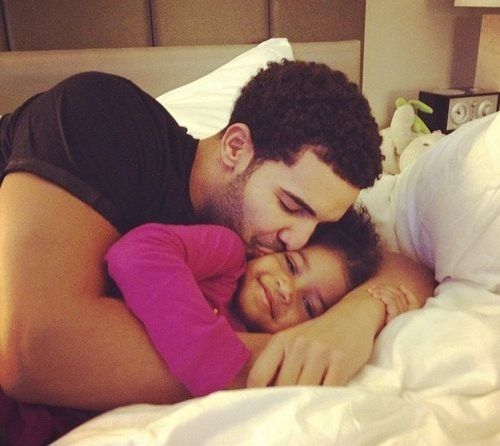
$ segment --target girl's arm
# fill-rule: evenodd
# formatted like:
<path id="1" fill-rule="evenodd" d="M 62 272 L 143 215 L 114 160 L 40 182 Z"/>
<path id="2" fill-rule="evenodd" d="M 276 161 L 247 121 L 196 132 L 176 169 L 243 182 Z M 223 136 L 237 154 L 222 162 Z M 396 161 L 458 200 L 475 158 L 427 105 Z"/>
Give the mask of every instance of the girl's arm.
<path id="1" fill-rule="evenodd" d="M 200 289 L 200 284 L 205 283 L 211 294 L 219 296 L 223 303 L 230 300 L 245 266 L 243 244 L 237 236 L 226 228 L 206 225 L 182 226 L 147 224 L 131 231 L 113 245 L 106 256 L 110 276 L 115 280 L 123 295 L 127 305 L 142 322 L 154 346 L 173 374 L 196 396 L 225 388 L 234 376 L 244 367 L 250 354 L 225 317 L 215 314 Z"/>

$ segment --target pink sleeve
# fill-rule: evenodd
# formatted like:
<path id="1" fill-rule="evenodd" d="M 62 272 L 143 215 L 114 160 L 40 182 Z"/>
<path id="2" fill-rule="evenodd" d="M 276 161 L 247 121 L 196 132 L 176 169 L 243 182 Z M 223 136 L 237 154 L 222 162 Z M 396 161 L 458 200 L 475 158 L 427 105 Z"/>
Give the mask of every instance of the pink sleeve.
<path id="1" fill-rule="evenodd" d="M 141 226 L 127 233 L 113 245 L 106 255 L 109 273 L 120 289 L 128 306 L 143 323 L 153 344 L 172 372 L 186 386 L 193 396 L 200 396 L 225 388 L 241 369 L 249 358 L 249 352 L 224 317 L 216 316 L 201 291 L 197 281 L 218 277 L 222 277 L 220 291 L 224 299 L 231 299 L 238 280 L 244 270 L 244 249 L 241 240 L 231 231 L 224 227 L 207 225 L 181 226 L 153 224 Z"/>

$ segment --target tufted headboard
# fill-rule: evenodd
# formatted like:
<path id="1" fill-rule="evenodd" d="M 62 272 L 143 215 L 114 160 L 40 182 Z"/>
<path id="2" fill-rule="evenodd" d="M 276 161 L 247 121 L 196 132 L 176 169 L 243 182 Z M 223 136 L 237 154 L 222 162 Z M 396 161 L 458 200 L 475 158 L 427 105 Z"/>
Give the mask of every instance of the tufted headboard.
<path id="1" fill-rule="evenodd" d="M 365 1 L 336 0 L 86 0 L 0 0 L 0 115 L 13 109 L 34 93 L 45 89 L 75 72 L 91 70 L 108 71 L 128 77 L 155 96 L 205 74 L 252 46 L 271 37 L 287 37 L 292 44 L 296 58 L 322 61 L 342 70 L 356 83 L 361 79 L 361 57 L 364 31 Z"/>

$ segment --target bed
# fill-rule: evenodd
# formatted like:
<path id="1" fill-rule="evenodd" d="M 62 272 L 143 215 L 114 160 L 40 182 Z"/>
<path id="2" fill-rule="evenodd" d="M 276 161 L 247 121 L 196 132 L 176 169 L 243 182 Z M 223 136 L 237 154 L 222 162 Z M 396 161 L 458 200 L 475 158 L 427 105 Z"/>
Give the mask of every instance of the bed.
<path id="1" fill-rule="evenodd" d="M 386 326 L 378 337 L 369 363 L 344 388 L 298 387 L 224 391 L 170 406 L 134 405 L 109 411 L 82 425 L 55 442 L 55 446 L 74 445 L 294 445 L 487 445 L 500 444 L 500 309 L 499 290 L 489 291 L 466 281 L 441 285 L 422 310 L 403 314 Z M 222 128 L 229 113 L 232 101 L 245 80 L 269 61 L 290 58 L 321 61 L 347 73 L 352 81 L 359 83 L 361 68 L 361 41 L 357 40 L 290 43 L 286 38 L 271 38 L 256 44 L 178 46 L 118 49 L 114 48 L 7 52 L 0 55 L 0 96 L 3 100 L 0 114 L 7 112 L 32 94 L 77 71 L 95 70 L 112 72 L 132 79 L 160 101 L 184 125 L 197 137 L 206 136 Z M 402 188 L 401 183 L 391 176 L 382 178 L 375 189 L 363 198 L 374 213 L 379 227 L 392 249 L 399 250 L 398 240 L 392 234 L 396 216 L 388 205 Z M 495 233 L 484 240 L 475 240 L 482 249 L 500 239 L 500 221 Z M 461 239 L 459 228 L 448 237 Z"/>
<path id="2" fill-rule="evenodd" d="M 54 445 L 216 445 L 227 444 L 250 445 L 328 445 L 337 444 L 360 445 L 397 445 L 418 444 L 441 445 L 490 445 L 500 443 L 500 305 L 498 289 L 487 290 L 468 281 L 449 283 L 441 277 L 442 282 L 423 309 L 401 315 L 384 328 L 378 338 L 369 364 L 344 388 L 300 387 L 224 391 L 171 406 L 135 405 L 110 411 L 77 428 L 58 441 Z M 158 100 L 173 112 L 176 118 L 198 136 L 208 135 L 223 125 L 229 111 L 229 103 L 246 77 L 269 58 L 296 57 L 295 50 L 286 39 L 271 39 L 246 51 L 206 76 L 159 96 Z M 384 176 L 373 189 L 362 193 L 362 199 L 373 213 L 377 224 L 391 249 L 406 251 L 404 242 L 390 235 L 396 219 L 389 203 L 400 198 L 406 187 L 396 176 Z M 473 228 L 470 234 L 462 227 L 447 230 L 454 244 L 462 244 L 468 237 L 487 258 L 493 240 L 500 240 L 500 224 L 496 224 L 496 229 L 481 238 Z M 358 55 L 356 42 L 314 44 L 318 48 L 323 45 L 349 52 Z M 483 207 L 496 198 L 479 189 L 468 199 L 476 202 L 486 196 Z M 490 139 L 497 147 L 500 140 L 500 116 L 496 116 L 496 131 Z M 207 120 L 207 113 L 195 114 L 201 103 L 216 111 Z M 473 223 L 479 216 L 472 213 L 469 218 Z M 497 275 L 492 281 L 498 287 L 500 280 Z M 448 263 L 457 262 L 450 256 Z M 497 254 L 491 261 L 498 262 Z M 472 269 L 470 274 L 481 274 Z"/>

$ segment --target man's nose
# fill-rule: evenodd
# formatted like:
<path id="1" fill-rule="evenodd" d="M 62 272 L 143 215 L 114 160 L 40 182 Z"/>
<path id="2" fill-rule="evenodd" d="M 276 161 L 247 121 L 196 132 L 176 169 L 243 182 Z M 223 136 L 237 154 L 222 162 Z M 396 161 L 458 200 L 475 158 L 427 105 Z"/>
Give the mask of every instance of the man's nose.
<path id="1" fill-rule="evenodd" d="M 312 234 L 313 233 L 317 223 L 311 219 L 307 219 L 296 223 L 288 228 L 285 228 L 279 231 L 278 236 L 279 240 L 286 248 L 286 250 L 297 250 L 303 248 L 306 244 Z"/>

